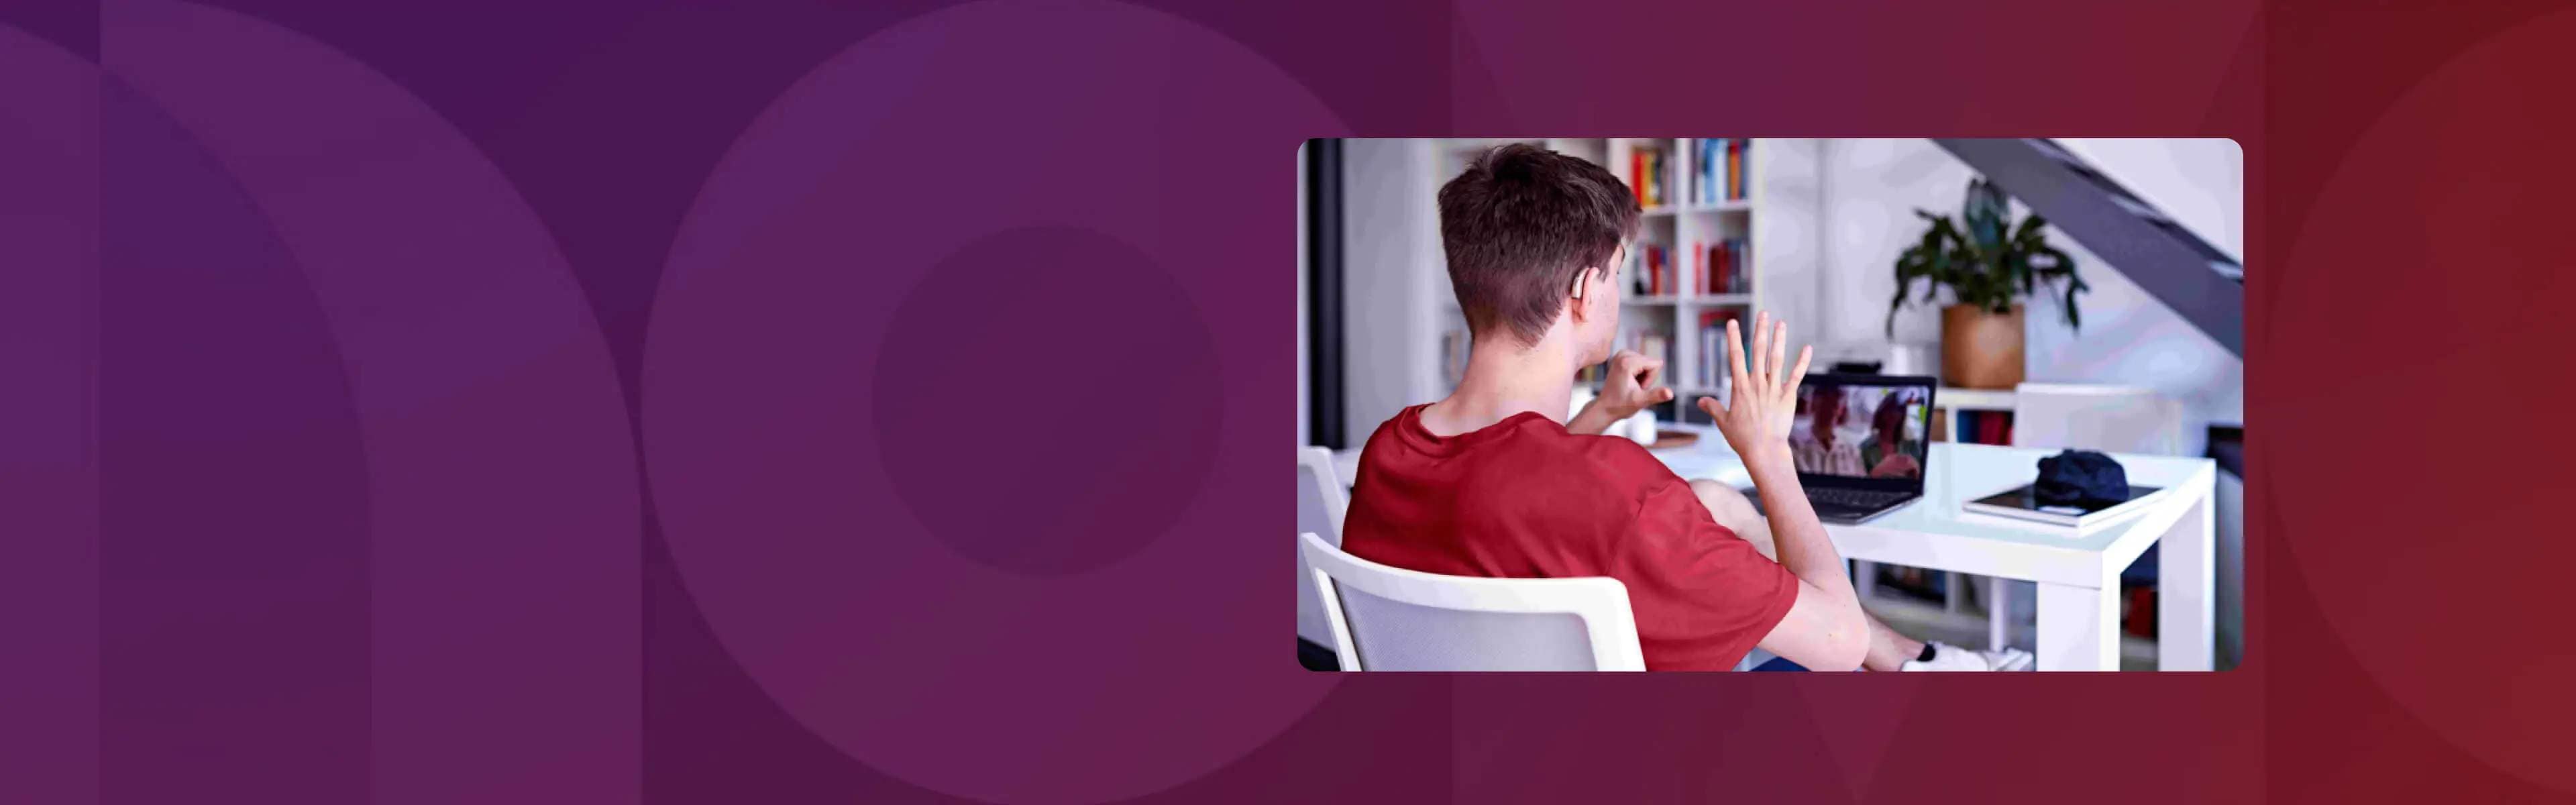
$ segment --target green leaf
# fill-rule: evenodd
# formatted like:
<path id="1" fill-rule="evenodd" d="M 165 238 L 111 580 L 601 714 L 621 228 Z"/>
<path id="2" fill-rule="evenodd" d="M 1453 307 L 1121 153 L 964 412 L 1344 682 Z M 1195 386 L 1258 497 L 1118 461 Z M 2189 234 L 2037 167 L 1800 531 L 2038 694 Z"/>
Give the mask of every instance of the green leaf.
<path id="1" fill-rule="evenodd" d="M 1995 184 L 1972 178 L 1961 212 L 1955 216 L 1916 209 L 1915 214 L 1927 224 L 1919 240 L 1901 251 L 1893 267 L 1898 283 L 1892 298 L 1886 326 L 1892 338 L 1894 319 L 1918 279 L 1925 281 L 1920 303 L 1934 304 L 1943 288 L 1948 288 L 1955 303 L 2007 314 L 2015 302 L 2046 290 L 2056 293 L 2062 284 L 2070 327 L 2081 322 L 2073 300 L 2089 288 L 2075 273 L 2072 259 L 2047 241 L 2045 217 L 2034 214 L 2013 221 L 2008 197 Z"/>

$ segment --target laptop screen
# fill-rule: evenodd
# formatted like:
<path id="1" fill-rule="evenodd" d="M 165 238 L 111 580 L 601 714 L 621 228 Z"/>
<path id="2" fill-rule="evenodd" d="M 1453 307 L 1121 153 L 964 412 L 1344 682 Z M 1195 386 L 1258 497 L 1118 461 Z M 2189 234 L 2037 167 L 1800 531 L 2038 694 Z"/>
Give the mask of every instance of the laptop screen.
<path id="1" fill-rule="evenodd" d="M 1802 475 L 1889 480 L 1922 479 L 1926 462 L 1932 386 L 1909 378 L 1838 375 L 1810 376 L 1803 384 L 1789 439 L 1797 469 Z"/>

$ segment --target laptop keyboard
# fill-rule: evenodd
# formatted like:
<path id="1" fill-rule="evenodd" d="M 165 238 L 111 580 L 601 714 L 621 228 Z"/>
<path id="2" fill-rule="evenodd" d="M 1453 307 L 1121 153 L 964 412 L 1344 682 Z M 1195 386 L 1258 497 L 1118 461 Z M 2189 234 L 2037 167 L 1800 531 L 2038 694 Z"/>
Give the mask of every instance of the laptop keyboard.
<path id="1" fill-rule="evenodd" d="M 1811 488 L 1804 491 L 1811 502 L 1855 509 L 1874 510 L 1915 496 L 1914 492 L 1890 490 L 1872 490 L 1841 488 Z"/>

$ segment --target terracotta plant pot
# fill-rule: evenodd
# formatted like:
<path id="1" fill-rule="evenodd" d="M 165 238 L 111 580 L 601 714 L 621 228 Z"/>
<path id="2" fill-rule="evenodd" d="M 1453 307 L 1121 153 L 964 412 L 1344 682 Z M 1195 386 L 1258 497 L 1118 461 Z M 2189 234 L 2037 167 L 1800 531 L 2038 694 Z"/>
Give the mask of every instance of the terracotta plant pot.
<path id="1" fill-rule="evenodd" d="M 1978 306 L 1953 304 L 1942 309 L 1943 383 L 1954 387 L 1976 389 L 2011 389 L 2024 379 L 2024 307 L 2017 303 L 2005 314 L 1994 314 Z"/>

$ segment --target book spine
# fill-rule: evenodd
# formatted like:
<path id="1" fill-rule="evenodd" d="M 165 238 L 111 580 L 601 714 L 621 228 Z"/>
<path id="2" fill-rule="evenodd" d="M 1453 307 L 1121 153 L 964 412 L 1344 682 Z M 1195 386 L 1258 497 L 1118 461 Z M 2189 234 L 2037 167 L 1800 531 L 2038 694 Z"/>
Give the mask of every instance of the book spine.
<path id="1" fill-rule="evenodd" d="M 1629 169 L 1629 177 L 1631 188 L 1635 195 L 1638 203 L 1641 207 L 1648 206 L 1647 199 L 1647 190 L 1644 180 L 1644 160 L 1645 156 L 1643 151 L 1632 151 Z"/>
<path id="2" fill-rule="evenodd" d="M 1736 152 L 1735 169 L 1731 177 L 1732 197 L 1736 199 L 1743 199 L 1747 197 L 1750 157 L 1750 139 L 1738 139 L 1736 143 Z"/>

